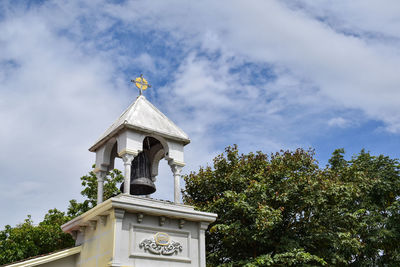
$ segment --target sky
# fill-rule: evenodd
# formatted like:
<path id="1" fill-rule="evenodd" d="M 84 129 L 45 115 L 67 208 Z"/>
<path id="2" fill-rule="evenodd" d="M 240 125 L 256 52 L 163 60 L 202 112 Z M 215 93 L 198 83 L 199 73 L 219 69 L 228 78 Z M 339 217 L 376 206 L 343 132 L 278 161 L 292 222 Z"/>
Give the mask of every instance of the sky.
<path id="1" fill-rule="evenodd" d="M 237 144 L 241 152 L 261 151 L 268 153 L 299 148 L 313 148 L 320 165 L 324 167 L 334 149 L 344 148 L 348 159 L 364 148 L 374 155 L 384 154 L 399 159 L 400 114 L 400 2 L 396 0 L 373 1 L 367 0 L 312 0 L 182 1 L 170 0 L 148 1 L 113 1 L 109 0 L 73 1 L 27 1 L 1 0 L 0 5 L 0 226 L 21 224 L 29 213 L 37 224 L 48 210 L 55 208 L 65 211 L 70 199 L 82 200 L 80 178 L 91 170 L 95 155 L 87 150 L 137 97 L 138 91 L 129 81 L 142 73 L 152 86 L 144 96 L 189 135 L 191 143 L 185 147 L 185 167 L 182 173 L 188 173 L 208 164 L 229 145 Z M 156 185 L 158 190 L 153 197 L 173 200 L 173 177 L 164 160 Z"/>

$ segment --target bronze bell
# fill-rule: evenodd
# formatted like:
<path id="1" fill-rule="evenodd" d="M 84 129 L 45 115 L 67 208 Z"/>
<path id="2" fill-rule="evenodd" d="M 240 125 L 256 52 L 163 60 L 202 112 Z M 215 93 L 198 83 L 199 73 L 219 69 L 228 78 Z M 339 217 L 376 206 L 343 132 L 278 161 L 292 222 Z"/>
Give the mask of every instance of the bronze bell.
<path id="1" fill-rule="evenodd" d="M 157 190 L 151 178 L 151 168 L 150 162 L 145 152 L 140 152 L 133 160 L 131 166 L 130 195 L 148 195 L 153 193 Z M 120 189 L 123 192 L 124 183 L 122 183 Z"/>

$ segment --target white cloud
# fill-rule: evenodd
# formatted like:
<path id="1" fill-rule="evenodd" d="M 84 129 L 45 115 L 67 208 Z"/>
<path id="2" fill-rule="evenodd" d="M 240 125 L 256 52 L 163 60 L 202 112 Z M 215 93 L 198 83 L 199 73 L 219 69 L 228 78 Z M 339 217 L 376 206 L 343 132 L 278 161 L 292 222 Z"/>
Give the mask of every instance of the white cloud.
<path id="1" fill-rule="evenodd" d="M 1 208 L 5 215 L 2 224 L 20 222 L 28 213 L 33 215 L 36 220 L 48 209 L 55 207 L 64 209 L 69 199 L 79 197 L 80 187 L 79 177 L 88 171 L 94 159 L 86 150 L 106 126 L 120 111 L 120 100 L 114 95 L 116 90 L 125 95 L 124 88 L 115 88 L 115 81 L 110 80 L 116 68 L 100 55 L 94 56 L 85 54 L 77 43 L 57 34 L 51 21 L 38 9 L 22 14 L 18 12 L 10 15 L 0 23 L 0 40 L 2 48 L 0 55 L 1 68 L 0 111 L 0 120 L 2 124 L 0 135 L 0 145 L 2 152 L 0 156 L 0 165 L 2 172 L 0 179 L 1 188 L 9 192 L 0 196 Z M 53 11 L 59 13 L 59 8 Z M 42 202 L 49 202 L 45 206 Z"/>
<path id="2" fill-rule="evenodd" d="M 352 122 L 348 120 L 341 117 L 336 117 L 334 118 L 333 118 L 328 121 L 328 125 L 333 127 L 337 127 L 344 128 L 351 126 Z"/>
<path id="3" fill-rule="evenodd" d="M 385 39 L 375 38 L 371 43 L 371 37 L 366 38 L 347 35 L 310 16 L 301 9 L 292 10 L 280 2 L 274 1 L 251 1 L 244 5 L 239 1 L 229 1 L 229 5 L 222 1 L 191 3 L 186 5 L 176 1 L 158 2 L 149 5 L 136 2 L 129 2 L 113 14 L 119 14 L 127 23 L 138 24 L 142 18 L 146 18 L 142 25 L 151 29 L 161 29 L 173 33 L 180 38 L 186 38 L 189 43 L 201 42 L 202 46 L 209 49 L 220 50 L 224 54 L 252 62 L 263 62 L 286 68 L 302 81 L 306 80 L 319 90 L 317 96 L 304 95 L 330 102 L 326 104 L 344 108 L 359 109 L 371 118 L 383 121 L 387 125 L 387 129 L 396 132 L 400 130 L 399 89 L 400 79 L 396 71 L 400 66 L 398 49 Z M 386 13 L 390 16 L 379 23 L 381 27 L 374 27 L 373 31 L 379 33 L 385 29 L 384 25 L 391 25 L 391 35 L 398 34 L 392 24 L 400 26 L 395 14 L 390 8 L 399 6 L 395 2 L 384 8 L 378 8 L 379 12 L 371 12 L 374 8 L 374 4 L 364 4 L 359 1 L 353 4 L 342 2 L 335 8 L 323 8 L 322 2 L 313 5 L 332 13 L 336 20 L 342 18 L 351 28 L 350 19 L 356 16 L 358 28 L 371 28 L 374 21 L 385 17 Z M 142 15 L 128 16 L 134 7 L 142 9 Z M 342 10 L 350 10 L 343 14 Z"/>
<path id="4" fill-rule="evenodd" d="M 398 15 L 400 11 L 400 5 L 398 1 L 394 0 L 387 0 L 383 3 L 378 1 L 368 0 L 359 0 L 349 1 L 343 0 L 335 1 L 334 5 L 330 1 L 324 0 L 302 0 L 298 1 L 286 1 L 287 5 L 304 11 L 311 16 L 322 20 L 335 30 L 339 32 L 361 36 L 369 41 L 373 42 L 375 38 L 381 41 L 396 41 L 400 37 L 399 22 Z"/>
<path id="5" fill-rule="evenodd" d="M 196 170 L 199 165 L 207 162 L 226 145 L 238 143 L 243 151 L 265 150 L 270 151 L 309 145 L 313 129 L 329 132 L 329 126 L 345 127 L 357 125 L 357 121 L 348 121 L 343 113 L 356 112 L 355 120 L 367 118 L 382 121 L 387 131 L 400 133 L 400 77 L 397 73 L 400 64 L 398 47 L 399 25 L 397 1 L 377 5 L 369 1 L 342 1 L 329 5 L 324 1 L 301 1 L 295 6 L 289 2 L 267 1 L 208 1 L 188 2 L 172 1 L 125 1 L 118 5 L 105 1 L 65 1 L 49 2 L 29 8 L 7 2 L 0 4 L 3 15 L 0 26 L 0 119 L 2 126 L 0 133 L 0 166 L 2 170 L 0 186 L 9 192 L 0 197 L 1 209 L 6 215 L 3 224 L 21 221 L 28 212 L 38 216 L 51 206 L 40 203 L 46 200 L 62 209 L 68 200 L 79 195 L 80 188 L 79 177 L 87 171 L 95 156 L 85 151 L 133 99 L 132 91 L 123 72 L 134 67 L 148 72 L 156 78 L 164 77 L 166 84 L 156 86 L 148 95 L 157 97 L 153 102 L 190 135 L 192 142 L 186 149 L 187 171 Z M 158 51 L 149 49 L 152 39 L 178 54 L 164 54 L 162 48 Z M 165 165 L 158 181 L 167 180 L 169 170 Z M 165 198 L 168 193 L 156 195 Z"/>

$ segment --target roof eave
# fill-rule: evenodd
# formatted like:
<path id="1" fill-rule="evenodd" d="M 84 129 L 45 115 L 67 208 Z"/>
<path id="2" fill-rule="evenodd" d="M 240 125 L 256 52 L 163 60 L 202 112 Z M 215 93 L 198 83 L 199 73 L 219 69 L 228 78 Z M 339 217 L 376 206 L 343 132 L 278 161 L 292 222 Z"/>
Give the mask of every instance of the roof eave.
<path id="1" fill-rule="evenodd" d="M 44 264 L 64 258 L 72 255 L 80 253 L 82 248 L 81 246 L 76 246 L 78 247 L 75 247 L 59 251 L 31 259 L 24 260 L 20 262 L 14 263 L 12 263 L 8 265 L 4 265 L 4 266 L 11 267 L 16 267 L 37 266 L 41 266 Z"/>
<path id="2" fill-rule="evenodd" d="M 192 141 L 188 138 L 184 138 L 169 134 L 156 131 L 142 127 L 132 125 L 128 124 L 122 124 L 116 128 L 110 133 L 97 142 L 91 147 L 89 149 L 90 152 L 95 152 L 99 147 L 105 143 L 110 139 L 116 135 L 119 131 L 125 128 L 129 129 L 138 130 L 142 132 L 151 134 L 155 134 L 168 139 L 173 140 L 180 142 L 181 142 L 185 145 L 189 144 Z"/>

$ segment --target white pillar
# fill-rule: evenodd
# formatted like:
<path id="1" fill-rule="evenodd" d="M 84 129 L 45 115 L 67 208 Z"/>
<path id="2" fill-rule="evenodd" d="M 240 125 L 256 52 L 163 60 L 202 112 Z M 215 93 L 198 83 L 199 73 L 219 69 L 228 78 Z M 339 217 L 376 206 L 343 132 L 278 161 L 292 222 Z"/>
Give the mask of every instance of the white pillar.
<path id="1" fill-rule="evenodd" d="M 96 174 L 98 186 L 97 187 L 97 205 L 103 202 L 103 195 L 104 191 L 103 187 L 104 183 L 104 179 L 106 175 L 106 172 L 104 171 L 98 171 Z"/>
<path id="2" fill-rule="evenodd" d="M 180 195 L 181 188 L 180 187 L 180 179 L 181 175 L 180 174 L 183 167 L 184 166 L 182 166 L 175 164 L 170 165 L 174 178 L 174 203 L 179 203 L 181 202 Z"/>
<path id="3" fill-rule="evenodd" d="M 111 262 L 110 266 L 113 267 L 120 267 L 124 264 L 121 263 L 125 260 L 122 254 L 123 249 L 122 246 L 122 239 L 123 235 L 122 226 L 125 210 L 119 209 L 114 209 L 114 216 L 115 220 L 114 231 L 114 248 L 115 248 L 114 252 L 114 256 Z"/>
<path id="4" fill-rule="evenodd" d="M 200 222 L 199 225 L 199 266 L 202 267 L 206 267 L 206 251 L 205 232 L 207 229 L 209 224 L 204 222 Z"/>
<path id="5" fill-rule="evenodd" d="M 135 156 L 136 155 L 125 153 L 127 154 L 122 155 L 122 157 L 124 164 L 125 169 L 124 176 L 124 186 L 123 193 L 125 194 L 129 194 L 130 192 L 130 186 L 131 168 L 131 164 Z"/>

